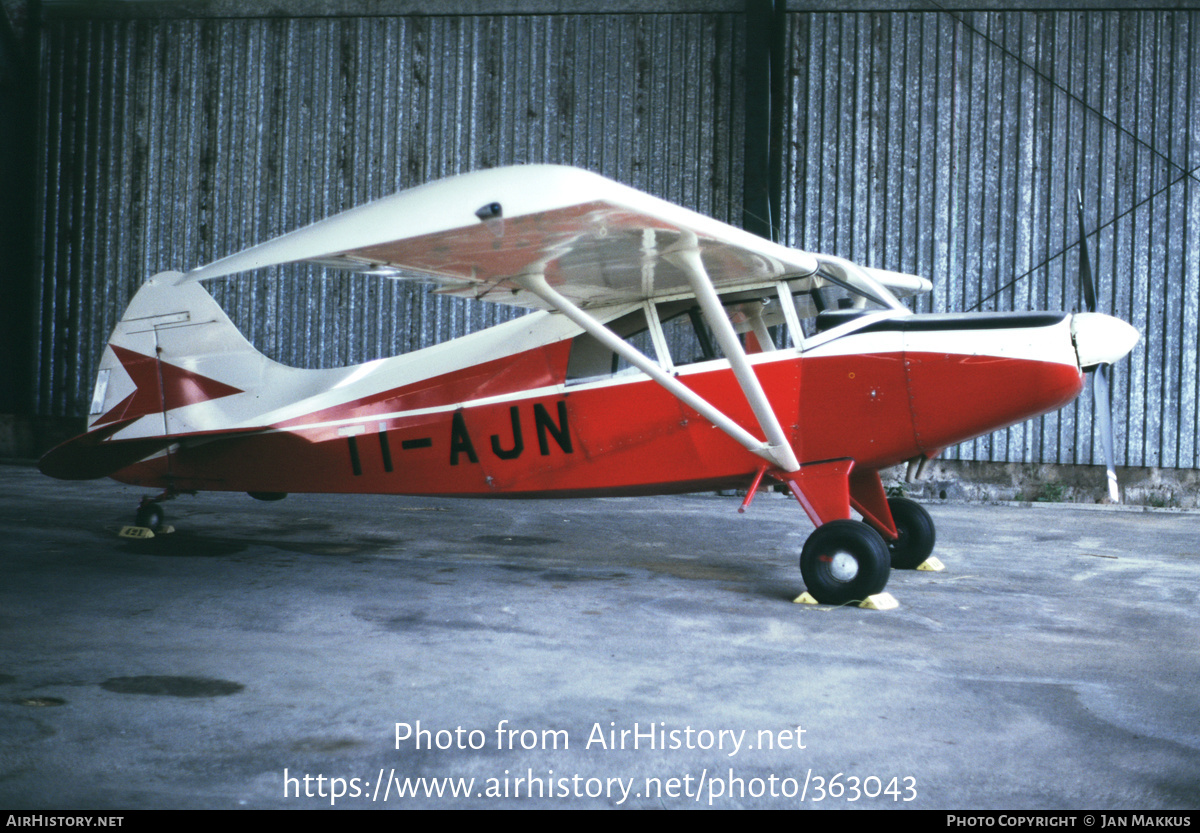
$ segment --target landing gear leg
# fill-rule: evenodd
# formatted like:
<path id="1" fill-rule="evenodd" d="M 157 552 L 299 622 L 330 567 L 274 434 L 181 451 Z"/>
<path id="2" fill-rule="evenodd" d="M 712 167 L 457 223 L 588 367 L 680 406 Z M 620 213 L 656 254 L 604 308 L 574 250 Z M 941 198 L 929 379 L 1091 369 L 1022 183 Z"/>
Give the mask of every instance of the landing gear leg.
<path id="1" fill-rule="evenodd" d="M 890 555 L 888 546 L 877 532 L 865 523 L 852 520 L 834 520 L 819 526 L 806 541 L 800 559 L 800 570 L 809 593 L 821 604 L 841 605 L 853 601 L 860 601 L 883 590 L 890 575 Z"/>

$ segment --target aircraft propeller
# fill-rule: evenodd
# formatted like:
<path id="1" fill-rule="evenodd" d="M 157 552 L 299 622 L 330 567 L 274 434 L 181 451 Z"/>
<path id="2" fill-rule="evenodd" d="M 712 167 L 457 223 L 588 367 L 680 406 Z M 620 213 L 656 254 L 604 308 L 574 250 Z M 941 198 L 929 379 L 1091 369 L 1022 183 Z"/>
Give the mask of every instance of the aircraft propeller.
<path id="1" fill-rule="evenodd" d="M 1115 447 L 1112 420 L 1111 363 L 1101 362 L 1092 367 L 1092 395 L 1095 403 L 1107 473 L 1108 494 L 1112 503 L 1120 503 L 1119 485 L 1115 469 Z M 1079 274 L 1086 307 L 1089 313 L 1097 313 L 1097 296 L 1091 268 L 1084 221 L 1081 190 L 1077 195 L 1078 204 L 1077 211 L 1080 241 L 1080 251 Z"/>

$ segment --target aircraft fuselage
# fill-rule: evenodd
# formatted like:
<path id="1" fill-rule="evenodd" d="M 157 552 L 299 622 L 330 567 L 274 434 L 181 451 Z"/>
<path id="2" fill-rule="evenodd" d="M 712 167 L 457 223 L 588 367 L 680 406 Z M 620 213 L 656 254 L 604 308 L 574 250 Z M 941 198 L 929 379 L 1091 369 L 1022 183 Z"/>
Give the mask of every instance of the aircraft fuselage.
<path id="1" fill-rule="evenodd" d="M 570 341 L 559 341 L 490 362 L 483 362 L 281 422 L 265 432 L 208 442 L 196 438 L 115 474 L 118 480 L 148 487 L 259 492 L 325 492 L 514 497 L 653 494 L 745 486 L 764 462 L 701 418 L 656 383 L 637 373 L 569 384 L 566 379 Z M 916 315 L 856 324 L 807 340 L 803 352 L 788 349 L 752 355 L 753 366 L 802 464 L 847 458 L 860 470 L 878 470 L 1062 407 L 1077 396 L 1084 382 L 1072 342 L 1071 316 L 1061 313 Z M 755 422 L 727 362 L 716 360 L 680 367 L 678 379 L 753 432 Z"/>

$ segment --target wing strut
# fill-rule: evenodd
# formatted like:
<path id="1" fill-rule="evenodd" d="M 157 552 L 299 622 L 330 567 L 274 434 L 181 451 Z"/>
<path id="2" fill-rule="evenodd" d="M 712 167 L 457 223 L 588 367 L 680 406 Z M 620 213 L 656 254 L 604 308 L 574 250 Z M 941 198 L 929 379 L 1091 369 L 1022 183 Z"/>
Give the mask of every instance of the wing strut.
<path id="1" fill-rule="evenodd" d="M 684 271 L 700 305 L 725 355 L 730 361 L 733 372 L 767 439 L 767 457 L 786 472 L 798 471 L 800 466 L 775 412 L 750 364 L 742 345 L 723 307 L 704 266 L 694 235 L 687 234 L 682 247 L 664 253 L 663 257 Z"/>
<path id="2" fill-rule="evenodd" d="M 530 274 L 513 279 L 517 284 L 537 296 L 581 327 L 605 346 L 645 373 L 669 392 L 748 450 L 787 472 L 800 468 L 790 447 L 784 443 L 782 450 L 787 454 L 780 454 L 779 450 L 755 437 L 713 405 L 680 382 L 657 363 L 619 337 L 597 320 L 549 286 L 543 274 Z M 721 312 L 726 325 L 733 328 Z"/>

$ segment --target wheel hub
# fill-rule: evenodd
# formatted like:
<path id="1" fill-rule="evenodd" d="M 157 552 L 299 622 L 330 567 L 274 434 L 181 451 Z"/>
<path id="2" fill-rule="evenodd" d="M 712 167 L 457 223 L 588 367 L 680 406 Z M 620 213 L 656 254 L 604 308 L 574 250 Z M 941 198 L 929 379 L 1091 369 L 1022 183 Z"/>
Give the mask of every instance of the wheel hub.
<path id="1" fill-rule="evenodd" d="M 854 556 L 844 551 L 840 551 L 833 554 L 829 561 L 831 577 L 842 582 L 850 582 L 856 577 L 859 571 L 858 561 Z"/>

